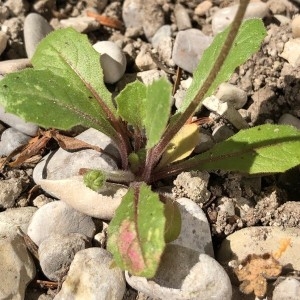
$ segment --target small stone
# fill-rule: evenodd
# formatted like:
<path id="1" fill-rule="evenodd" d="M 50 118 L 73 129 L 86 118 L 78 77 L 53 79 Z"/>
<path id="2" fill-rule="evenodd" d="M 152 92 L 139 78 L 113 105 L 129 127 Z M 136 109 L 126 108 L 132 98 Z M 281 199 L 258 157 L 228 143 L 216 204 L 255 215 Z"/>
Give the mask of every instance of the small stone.
<path id="1" fill-rule="evenodd" d="M 26 144 L 31 138 L 31 137 L 13 128 L 8 128 L 3 132 L 1 136 L 0 147 L 0 156 L 7 156 L 13 152 L 15 150 L 21 146 Z"/>
<path id="2" fill-rule="evenodd" d="M 23 239 L 20 235 L 16 235 L 16 236 L 8 238 L 0 238 L 0 262 L 1 260 L 0 269 L 0 299 L 24 299 L 25 294 L 25 290 L 30 281 L 35 277 L 36 271 L 34 263 L 31 257 L 28 252 L 25 244 Z"/>
<path id="3" fill-rule="evenodd" d="M 2 54 L 5 49 L 7 45 L 8 38 L 6 34 L 2 31 L 0 31 L 0 55 Z"/>
<path id="4" fill-rule="evenodd" d="M 300 119 L 290 114 L 286 113 L 287 114 L 283 114 L 278 121 L 278 125 L 279 124 L 291 125 L 300 130 Z"/>
<path id="5" fill-rule="evenodd" d="M 212 133 L 213 140 L 217 143 L 221 142 L 225 140 L 234 135 L 234 133 L 227 125 L 221 124 L 223 125 L 217 125 L 214 129 Z"/>
<path id="6" fill-rule="evenodd" d="M 181 172 L 174 181 L 175 188 L 174 186 L 173 190 L 173 194 L 176 195 L 176 198 L 181 197 L 186 197 L 198 203 L 205 203 L 210 197 L 210 193 L 207 189 L 208 182 L 209 178 L 209 173 L 205 171 L 202 172 L 198 171 L 193 171 L 189 172 Z"/>
<path id="7" fill-rule="evenodd" d="M 149 71 L 138 72 L 137 74 L 137 78 L 143 82 L 144 84 L 148 85 L 152 83 L 153 81 L 157 80 L 162 77 L 165 77 L 167 80 L 167 74 L 162 70 L 147 70 Z"/>
<path id="8" fill-rule="evenodd" d="M 168 244 L 161 259 L 160 265 L 154 278 L 148 280 L 143 277 L 133 276 L 125 272 L 126 279 L 127 283 L 137 290 L 155 299 L 179 299 L 183 300 L 194 299 L 199 299 L 204 300 L 215 299 L 230 300 L 232 295 L 232 290 L 230 281 L 225 271 L 218 262 L 211 257 L 205 254 L 201 254 L 191 249 L 176 245 Z"/>
<path id="9" fill-rule="evenodd" d="M 75 30 L 81 33 L 86 33 L 99 29 L 101 25 L 94 18 L 86 16 L 79 16 L 77 17 L 71 17 L 67 19 L 64 19 L 60 20 L 60 23 L 63 28 L 73 27 Z"/>
<path id="10" fill-rule="evenodd" d="M 14 115 L 15 114 L 7 113 L 6 113 L 4 108 L 0 105 L 0 120 L 4 123 L 5 123 L 19 131 L 27 135 L 32 136 L 36 135 L 38 128 L 38 126 L 32 123 L 28 123 L 19 117 Z"/>
<path id="11" fill-rule="evenodd" d="M 199 16 L 204 16 L 212 6 L 212 2 L 207 0 L 206 0 L 202 2 L 195 8 L 194 13 Z"/>
<path id="12" fill-rule="evenodd" d="M 135 60 L 135 63 L 139 70 L 141 71 L 145 71 L 153 69 L 156 69 L 156 64 L 155 64 L 149 51 L 149 48 L 145 45 L 144 47 L 142 46 Z"/>
<path id="13" fill-rule="evenodd" d="M 9 9 L 11 15 L 17 17 L 21 15 L 19 14 L 23 14 L 28 11 L 29 6 L 28 2 L 23 0 L 7 0 L 5 3 L 5 7 L 6 5 Z"/>
<path id="14" fill-rule="evenodd" d="M 22 191 L 22 182 L 20 178 L 12 178 L 4 180 L 0 180 L 0 208 L 10 208 L 14 206 L 15 202 L 20 195 Z"/>
<path id="15" fill-rule="evenodd" d="M 38 196 L 33 200 L 33 205 L 38 208 L 42 207 L 44 205 L 53 201 L 54 201 L 53 199 L 49 198 L 42 194 Z"/>
<path id="16" fill-rule="evenodd" d="M 206 134 L 201 132 L 200 137 L 200 141 L 199 143 L 194 150 L 195 153 L 202 153 L 212 148 L 213 147 L 215 143 L 211 135 Z"/>
<path id="17" fill-rule="evenodd" d="M 38 252 L 40 265 L 43 272 L 50 280 L 57 281 L 61 281 L 66 274 L 72 261 L 74 257 L 77 252 L 86 248 L 90 246 L 90 242 L 84 235 L 77 233 L 70 233 L 66 235 L 64 234 L 53 234 L 48 238 L 41 242 L 39 246 Z"/>
<path id="18" fill-rule="evenodd" d="M 235 214 L 235 204 L 233 200 L 233 199 L 227 197 L 223 197 L 218 200 L 218 211 L 220 211 L 225 212 L 227 216 L 234 216 Z"/>
<path id="19" fill-rule="evenodd" d="M 193 201 L 187 198 L 180 198 L 176 200 L 181 216 L 181 230 L 180 234 L 177 239 L 171 242 L 171 244 L 176 245 L 182 246 L 196 251 L 200 253 L 205 253 L 213 257 L 214 255 L 209 224 L 205 214 L 199 206 Z"/>
<path id="20" fill-rule="evenodd" d="M 127 29 L 132 28 L 137 28 L 137 30 L 141 30 L 143 26 L 143 15 L 142 0 L 125 0 L 123 4 L 122 11 L 122 17 L 125 25 Z"/>
<path id="21" fill-rule="evenodd" d="M 292 33 L 294 38 L 299 38 L 300 36 L 300 15 L 296 15 L 292 21 L 291 25 L 292 29 Z"/>
<path id="22" fill-rule="evenodd" d="M 2 61 L 0 61 L 0 74 L 3 75 L 10 73 L 16 72 L 32 66 L 32 65 L 29 59 L 27 58 L 23 59 L 14 59 Z"/>
<path id="23" fill-rule="evenodd" d="M 157 0 L 146 0 L 148 1 L 143 1 L 143 28 L 146 38 L 150 41 L 153 36 L 158 29 L 162 26 L 165 25 L 165 18 L 164 13 L 162 7 L 158 2 Z"/>
<path id="24" fill-rule="evenodd" d="M 291 39 L 285 43 L 284 50 L 284 51 L 279 55 L 288 61 L 293 67 L 298 67 L 300 64 L 300 38 L 295 38 L 297 39 Z"/>
<path id="25" fill-rule="evenodd" d="M 238 87 L 228 83 L 222 83 L 219 87 L 216 96 L 220 101 L 225 102 L 229 102 L 231 106 L 232 106 L 236 109 L 240 109 L 241 108 L 246 104 L 247 100 L 247 93 Z"/>
<path id="26" fill-rule="evenodd" d="M 79 233 L 83 234 L 89 238 L 91 238 L 94 236 L 96 229 L 95 225 L 91 217 L 85 215 L 75 210 L 63 202 L 61 201 L 54 201 L 47 204 L 38 209 L 36 213 L 33 216 L 28 227 L 27 233 L 34 242 L 39 246 L 41 243 L 43 241 L 53 234 L 58 234 Z"/>
<path id="27" fill-rule="evenodd" d="M 115 43 L 108 41 L 100 41 L 93 45 L 94 49 L 101 54 L 100 58 L 100 62 L 103 69 L 104 77 L 104 82 L 109 83 L 114 83 L 118 81 L 124 75 L 126 68 L 126 64 L 127 64 L 125 55 L 122 51 Z"/>
<path id="28" fill-rule="evenodd" d="M 31 13 L 26 16 L 24 23 L 24 39 L 26 52 L 29 59 L 31 59 L 35 51 L 37 46 L 42 39 L 54 29 L 50 26 L 50 25 L 45 18 L 38 14 L 34 13 Z"/>
<path id="29" fill-rule="evenodd" d="M 125 293 L 126 284 L 123 273 L 119 268 L 115 266 L 112 269 L 113 257 L 109 252 L 100 248 L 90 248 L 77 252 L 71 265 L 68 273 L 60 291 L 55 297 L 54 300 L 63 300 L 70 299 L 75 300 L 90 299 L 105 300 L 107 299 L 122 300 Z"/>
<path id="30" fill-rule="evenodd" d="M 237 11 L 238 7 L 238 5 L 234 5 L 232 6 L 223 8 L 219 10 L 213 15 L 212 20 L 212 26 L 213 34 L 215 35 L 220 32 L 224 30 L 233 20 Z M 257 2 L 253 2 L 249 3 L 245 14 L 244 19 L 257 18 L 263 18 L 267 15 L 268 11 L 268 5 L 265 3 L 259 1 Z"/>
<path id="31" fill-rule="evenodd" d="M 236 260 L 241 261 L 251 254 L 261 255 L 265 253 L 269 253 L 271 254 L 278 250 L 281 246 L 288 241 L 291 246 L 288 246 L 282 255 L 277 259 L 282 266 L 288 265 L 295 270 L 300 270 L 299 252 L 300 242 L 300 228 L 288 228 L 282 229 L 278 227 L 270 226 L 258 226 L 256 227 L 248 227 L 235 232 L 226 237 L 217 253 L 217 258 L 221 265 L 228 265 L 228 261 Z M 229 275 L 232 276 L 232 269 L 229 269 Z"/>
<path id="32" fill-rule="evenodd" d="M 194 71 L 197 66 L 204 51 L 210 45 L 212 41 L 212 37 L 207 36 L 197 29 L 186 29 L 188 30 L 178 32 L 175 41 L 172 56 L 174 63 L 183 69 L 191 73 Z"/>
<path id="33" fill-rule="evenodd" d="M 170 25 L 164 25 L 158 29 L 152 38 L 151 42 L 154 48 L 157 48 L 161 41 L 167 38 L 171 37 L 172 32 L 171 27 Z"/>
<path id="34" fill-rule="evenodd" d="M 89 149 L 72 152 L 65 151 L 61 148 L 54 153 L 56 154 L 51 153 L 44 157 L 43 160 L 38 163 L 34 169 L 33 174 L 33 178 L 37 185 L 43 179 L 49 179 L 54 180 L 67 178 L 78 175 L 80 168 L 101 169 L 109 171 L 118 168 L 114 160 L 106 154 L 100 153 L 95 150 Z M 98 146 L 114 156 L 119 157 L 118 152 L 113 144 L 111 139 L 102 133 L 92 128 L 91 128 L 76 136 L 76 138 L 92 145 Z"/>
<path id="35" fill-rule="evenodd" d="M 272 299 L 275 300 L 282 300 L 286 299 L 287 300 L 297 300 L 299 299 L 300 291 L 300 283 L 298 279 L 288 277 L 277 285 L 274 290 L 273 292 Z"/>
<path id="36" fill-rule="evenodd" d="M 190 18 L 187 11 L 184 6 L 180 4 L 176 4 L 174 8 L 174 14 L 177 26 L 179 31 L 191 28 L 192 26 Z"/>

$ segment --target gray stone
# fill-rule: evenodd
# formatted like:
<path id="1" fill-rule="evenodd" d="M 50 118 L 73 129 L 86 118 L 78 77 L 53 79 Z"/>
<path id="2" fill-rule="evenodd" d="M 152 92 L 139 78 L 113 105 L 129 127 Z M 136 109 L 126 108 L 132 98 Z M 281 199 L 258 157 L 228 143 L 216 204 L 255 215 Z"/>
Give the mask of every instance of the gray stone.
<path id="1" fill-rule="evenodd" d="M 212 41 L 212 37 L 207 36 L 197 29 L 186 29 L 188 30 L 178 32 L 175 41 L 172 56 L 174 63 L 183 69 L 191 73 L 195 70 L 205 49 L 210 45 Z"/>
<path id="2" fill-rule="evenodd" d="M 188 13 L 184 6 L 178 3 L 177 3 L 174 8 L 174 14 L 178 30 L 179 31 L 188 29 L 192 27 L 191 21 Z"/>
<path id="3" fill-rule="evenodd" d="M 287 114 L 283 114 L 278 121 L 278 124 L 287 125 L 291 125 L 298 129 L 300 129 L 300 119 L 290 114 L 286 113 Z"/>
<path id="4" fill-rule="evenodd" d="M 75 152 L 70 152 L 60 149 L 54 153 L 51 153 L 44 157 L 42 161 L 37 164 L 33 172 L 33 179 L 38 185 L 41 179 L 49 179 L 54 180 L 67 178 L 78 175 L 81 168 L 101 169 L 109 171 L 117 168 L 115 161 L 107 155 L 91 149 L 77 151 Z M 96 146 L 100 147 L 115 157 L 119 157 L 118 152 L 112 143 L 111 139 L 102 133 L 92 128 L 91 128 L 76 136 L 76 138 Z"/>
<path id="5" fill-rule="evenodd" d="M 94 236 L 96 229 L 95 225 L 91 217 L 90 217 L 78 212 L 63 202 L 61 201 L 56 201 L 46 204 L 40 208 L 38 210 L 33 216 L 28 227 L 27 233 L 34 242 L 39 246 L 41 242 L 53 234 L 57 234 L 80 233 L 86 235 L 88 238 L 92 238 Z"/>
<path id="6" fill-rule="evenodd" d="M 122 300 L 125 293 L 125 289 L 126 285 L 123 273 L 118 267 L 111 267 L 113 260 L 112 255 L 104 249 L 98 248 L 90 248 L 77 252 L 71 265 L 67 276 L 59 293 L 55 296 L 54 300 L 75 300 L 90 299 L 105 300 L 107 299 Z"/>
<path id="7" fill-rule="evenodd" d="M 158 29 L 152 38 L 151 42 L 154 48 L 157 48 L 161 41 L 167 38 L 170 38 L 172 33 L 170 25 L 164 25 Z"/>
<path id="8" fill-rule="evenodd" d="M 31 137 L 13 128 L 8 128 L 3 132 L 1 136 L 0 147 L 0 156 L 7 156 L 15 150 L 21 146 L 26 144 L 31 138 Z"/>
<path id="9" fill-rule="evenodd" d="M 232 106 L 236 109 L 240 109 L 241 108 L 246 104 L 247 100 L 247 93 L 238 87 L 228 83 L 222 83 L 219 87 L 216 96 L 220 101 L 225 102 L 229 102 L 231 106 Z"/>
<path id="10" fill-rule="evenodd" d="M 4 180 L 0 180 L 0 208 L 10 208 L 14 206 L 16 200 L 20 195 L 22 191 L 22 182 L 20 178 L 12 178 Z"/>
<path id="11" fill-rule="evenodd" d="M 32 65 L 29 59 L 28 58 L 25 58 L 21 59 L 12 59 L 10 60 L 0 61 L 0 74 L 3 75 L 10 73 L 19 71 L 32 66 Z"/>
<path id="12" fill-rule="evenodd" d="M 24 14 L 28 10 L 29 6 L 27 1 L 21 0 L 7 0 L 5 3 L 5 7 L 6 5 L 9 9 L 11 15 L 14 16 L 19 17 L 20 14 Z"/>
<path id="13" fill-rule="evenodd" d="M 201 132 L 200 135 L 200 141 L 199 143 L 194 150 L 195 153 L 202 153 L 210 149 L 214 146 L 215 143 L 211 135 L 206 134 Z"/>
<path id="14" fill-rule="evenodd" d="M 125 0 L 122 7 L 122 18 L 126 27 L 126 29 L 131 28 L 137 28 L 138 30 L 142 28 L 143 24 L 143 19 L 142 0 Z"/>
<path id="15" fill-rule="evenodd" d="M 279 283 L 275 288 L 273 292 L 272 299 L 275 300 L 297 300 L 299 299 L 300 291 L 300 281 L 294 278 L 286 278 L 286 279 Z"/>
<path id="16" fill-rule="evenodd" d="M 7 45 L 8 38 L 6 34 L 2 31 L 0 31 L 0 55 L 2 54 L 5 49 Z"/>
<path id="17" fill-rule="evenodd" d="M 28 58 L 30 58 L 31 59 L 35 51 L 37 46 L 42 39 L 54 29 L 50 26 L 50 25 L 45 18 L 38 14 L 34 13 L 31 13 L 26 16 L 24 23 L 24 37 L 25 47 Z"/>
<path id="18" fill-rule="evenodd" d="M 32 123 L 25 122 L 24 120 L 19 117 L 15 115 L 10 113 L 6 113 L 4 108 L 0 105 L 0 120 L 5 123 L 23 133 L 28 135 L 33 136 L 37 133 L 38 127 L 38 126 Z"/>
<path id="19" fill-rule="evenodd" d="M 199 254 L 198 252 L 181 246 L 168 244 L 166 248 L 161 260 L 159 268 L 154 278 L 148 280 L 144 277 L 132 276 L 125 272 L 126 279 L 127 283 L 137 290 L 153 298 L 183 300 L 197 299 L 206 300 L 215 299 L 230 300 L 232 293 L 231 283 L 225 271 L 217 261 L 205 254 Z"/>
<path id="20" fill-rule="evenodd" d="M 122 51 L 116 44 L 110 41 L 100 41 L 93 45 L 94 49 L 101 54 L 100 58 L 100 62 L 103 69 L 104 77 L 104 81 L 111 84 L 117 82 L 124 75 L 126 68 L 127 63 L 125 54 Z"/>
<path id="21" fill-rule="evenodd" d="M 40 265 L 43 272 L 50 280 L 57 281 L 61 281 L 66 274 L 72 261 L 74 257 L 77 252 L 86 248 L 90 246 L 90 241 L 84 235 L 77 233 L 71 233 L 67 234 L 54 234 L 40 243 L 38 251 Z"/>
<path id="22" fill-rule="evenodd" d="M 233 20 L 238 8 L 238 5 L 234 5 L 232 6 L 226 7 L 221 9 L 214 14 L 212 18 L 212 26 L 213 34 L 215 35 L 220 32 L 224 30 Z M 257 18 L 263 18 L 267 15 L 268 11 L 268 4 L 258 1 L 260 2 L 253 2 L 249 3 L 245 14 L 244 19 Z"/>
<path id="23" fill-rule="evenodd" d="M 196 203 L 191 200 L 187 198 L 180 198 L 176 200 L 181 214 L 181 230 L 180 234 L 177 239 L 170 243 L 172 244 L 182 246 L 196 251 L 200 253 L 205 253 L 213 257 L 214 255 L 212 244 L 210 229 L 210 226 L 205 214 L 200 207 Z"/>
<path id="24" fill-rule="evenodd" d="M 33 215 L 37 210 L 37 208 L 33 207 L 17 207 L 19 208 L 7 209 L 0 213 L 0 239 L 4 237 L 13 236 L 11 237 L 18 235 L 18 227 L 20 227 L 22 231 L 27 232 L 28 225 Z"/>
<path id="25" fill-rule="evenodd" d="M 30 281 L 34 278 L 36 273 L 35 266 L 26 248 L 24 241 L 22 237 L 18 235 L 11 237 L 7 238 L 0 238 L 0 262 L 1 260 L 0 269 L 0 299 L 14 299 L 12 300 L 24 299 L 25 291 L 26 287 Z"/>
<path id="26" fill-rule="evenodd" d="M 214 129 L 212 133 L 212 136 L 215 142 L 218 143 L 223 141 L 229 138 L 234 135 L 234 133 L 227 125 L 223 124 L 224 125 L 217 125 Z"/>

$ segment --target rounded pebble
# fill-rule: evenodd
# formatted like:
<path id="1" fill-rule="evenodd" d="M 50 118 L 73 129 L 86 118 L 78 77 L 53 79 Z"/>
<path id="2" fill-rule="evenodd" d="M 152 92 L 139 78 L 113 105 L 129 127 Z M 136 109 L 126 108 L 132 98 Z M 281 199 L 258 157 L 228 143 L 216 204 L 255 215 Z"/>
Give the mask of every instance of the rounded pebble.
<path id="1" fill-rule="evenodd" d="M 70 233 L 66 235 L 64 234 L 54 234 L 49 237 L 42 242 L 39 246 L 38 252 L 40 265 L 44 274 L 50 279 L 54 281 L 61 281 L 66 274 L 69 267 L 74 257 L 77 252 L 86 248 L 91 245 L 88 239 L 84 235 L 77 233 Z"/>
<path id="2" fill-rule="evenodd" d="M 198 252 L 181 246 L 168 244 L 161 259 L 161 262 L 155 277 L 149 280 L 143 277 L 132 276 L 125 272 L 126 279 L 127 283 L 137 290 L 153 298 L 164 299 L 179 299 L 184 300 L 193 299 L 206 300 L 215 299 L 230 300 L 232 295 L 232 289 L 230 281 L 226 273 L 219 263 L 211 257 L 205 254 L 199 254 Z"/>
<path id="3" fill-rule="evenodd" d="M 178 30 L 179 31 L 188 29 L 192 27 L 191 21 L 188 13 L 184 6 L 178 3 L 177 3 L 174 8 L 174 14 Z"/>
<path id="4" fill-rule="evenodd" d="M 219 10 L 213 15 L 212 20 L 212 26 L 213 34 L 215 35 L 220 32 L 224 30 L 233 20 L 237 11 L 238 7 L 238 5 L 234 5 L 232 6 L 226 7 Z M 267 15 L 268 11 L 268 5 L 265 3 L 259 1 L 257 2 L 251 2 L 249 3 L 245 14 L 244 19 L 257 18 L 263 18 Z"/>
<path id="5" fill-rule="evenodd" d="M 0 55 L 2 54 L 5 49 L 7 45 L 8 38 L 6 34 L 2 31 L 0 31 Z"/>
<path id="6" fill-rule="evenodd" d="M 83 234 L 89 238 L 91 238 L 94 236 L 96 229 L 95 225 L 91 217 L 85 215 L 75 210 L 63 202 L 61 201 L 55 201 L 50 203 L 46 204 L 37 210 L 37 211 L 33 216 L 28 227 L 27 233 L 34 242 L 39 246 L 42 241 L 46 239 L 53 234 L 58 234 L 79 233 Z"/>
<path id="7" fill-rule="evenodd" d="M 204 16 L 207 12 L 212 6 L 213 5 L 211 1 L 206 0 L 202 2 L 195 8 L 194 13 L 199 16 Z"/>
<path id="8" fill-rule="evenodd" d="M 298 129 L 300 129 L 300 119 L 290 114 L 286 113 L 287 114 L 283 114 L 278 121 L 278 125 L 279 124 L 291 125 Z"/>
<path id="9" fill-rule="evenodd" d="M 143 12 L 142 8 L 143 2 L 142 0 L 125 0 L 122 7 L 122 18 L 127 29 L 130 28 L 138 28 L 136 29 L 142 28 L 143 24 Z"/>
<path id="10" fill-rule="evenodd" d="M 115 43 L 108 41 L 101 41 L 94 44 L 93 46 L 96 51 L 101 54 L 100 58 L 100 62 L 103 70 L 104 78 L 104 82 L 109 83 L 114 83 L 118 81 L 124 75 L 126 68 L 126 56 L 122 51 Z"/>
<path id="11" fill-rule="evenodd" d="M 36 13 L 31 13 L 26 16 L 24 23 L 24 39 L 26 52 L 29 59 L 31 59 L 33 55 L 35 52 L 37 46 L 42 39 L 53 30 L 53 29 L 44 17 Z"/>
<path id="12" fill-rule="evenodd" d="M 299 67 L 300 65 L 300 38 L 295 38 L 297 39 L 291 39 L 285 43 L 284 49 L 280 56 L 287 60 L 293 67 Z"/>
<path id="13" fill-rule="evenodd" d="M 32 136 L 36 135 L 38 128 L 38 126 L 32 123 L 25 122 L 24 120 L 19 117 L 15 115 L 10 113 L 6 113 L 4 108 L 0 104 L 0 120 L 4 123 L 5 123 L 21 132 L 30 136 Z"/>
<path id="14" fill-rule="evenodd" d="M 238 87 L 228 83 L 222 83 L 219 87 L 216 96 L 220 101 L 230 103 L 235 109 L 239 109 L 241 108 L 246 104 L 247 100 L 247 93 Z"/>
<path id="15" fill-rule="evenodd" d="M 31 137 L 13 128 L 8 128 L 3 132 L 1 136 L 0 147 L 0 155 L 7 156 L 15 150 L 21 146 L 26 144 L 31 138 Z"/>
<path id="16" fill-rule="evenodd" d="M 300 36 L 300 15 L 298 15 L 294 17 L 291 23 L 293 37 L 295 38 L 299 38 Z"/>
<path id="17" fill-rule="evenodd" d="M 300 281 L 294 278 L 286 278 L 286 279 L 279 283 L 275 288 L 273 292 L 272 299 L 273 300 L 298 300 L 300 295 Z"/>
<path id="18" fill-rule="evenodd" d="M 118 267 L 112 267 L 113 259 L 111 254 L 106 250 L 99 248 L 90 248 L 77 252 L 72 262 L 68 273 L 60 291 L 55 297 L 54 300 L 65 300 L 70 299 L 74 300 L 91 299 L 104 300 L 109 299 L 118 300 L 122 300 L 125 293 L 126 284 L 123 273 Z"/>
<path id="19" fill-rule="evenodd" d="M 241 261 L 247 257 L 247 255 L 252 254 L 261 255 L 265 253 L 273 253 L 279 249 L 283 243 L 290 241 L 289 245 L 278 260 L 282 266 L 288 265 L 295 270 L 300 270 L 299 250 L 300 246 L 300 228 L 288 228 L 282 229 L 278 227 L 268 226 L 259 226 L 257 227 L 248 227 L 235 232 L 227 237 L 222 243 L 220 248 L 217 253 L 217 259 L 223 266 L 227 266 L 230 261 L 235 260 Z M 230 275 L 232 275 L 232 269 L 228 270 Z"/>
<path id="20" fill-rule="evenodd" d="M 21 59 L 14 59 L 2 61 L 0 61 L 0 74 L 3 75 L 10 73 L 19 71 L 32 66 L 32 65 L 29 59 L 28 58 L 25 58 Z"/>

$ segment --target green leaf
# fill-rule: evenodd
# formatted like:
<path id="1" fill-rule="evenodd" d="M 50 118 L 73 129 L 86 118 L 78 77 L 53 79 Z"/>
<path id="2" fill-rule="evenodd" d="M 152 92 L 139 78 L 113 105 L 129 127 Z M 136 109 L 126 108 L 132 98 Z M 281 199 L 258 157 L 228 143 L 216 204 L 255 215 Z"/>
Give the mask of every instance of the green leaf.
<path id="1" fill-rule="evenodd" d="M 154 276 L 158 267 L 165 245 L 164 236 L 165 225 L 164 206 L 160 200 L 158 194 L 152 192 L 150 187 L 143 183 L 137 183 L 131 187 L 123 198 L 121 203 L 117 210 L 115 215 L 108 227 L 108 249 L 113 255 L 116 263 L 122 270 L 127 270 L 134 275 L 150 278 Z"/>
<path id="2" fill-rule="evenodd" d="M 147 143 L 146 147 L 147 149 L 151 148 L 157 144 L 161 137 L 165 129 L 168 122 L 171 108 L 171 84 L 164 78 L 154 81 L 151 85 L 147 86 L 147 92 L 145 106 L 145 110 L 146 114 L 144 122 L 145 127 L 146 131 Z"/>
<path id="3" fill-rule="evenodd" d="M 7 111 L 18 115 L 27 121 L 33 122 L 43 127 L 54 127 L 60 129 L 67 129 L 79 124 L 89 127 L 94 127 L 112 137 L 116 134 L 112 124 L 116 117 L 116 111 L 111 100 L 110 94 L 103 83 L 103 76 L 99 60 L 99 55 L 92 47 L 88 41 L 87 37 L 70 28 L 55 31 L 47 36 L 40 44 L 32 60 L 34 68 L 6 75 L 0 84 L 0 103 L 4 105 Z"/>
<path id="4" fill-rule="evenodd" d="M 117 104 L 118 110 L 118 114 L 129 124 L 141 130 L 143 126 L 146 113 L 145 110 L 145 102 L 147 91 L 147 86 L 137 80 L 135 82 L 127 84 L 125 88 L 116 96 L 115 100 Z"/>
<path id="5" fill-rule="evenodd" d="M 210 150 L 202 154 L 196 156 L 185 162 L 193 169 L 208 170 L 220 169 L 224 170 L 245 172 L 250 174 L 283 172 L 291 168 L 300 164 L 300 131 L 293 127 L 286 125 L 274 125 L 266 124 L 241 131 L 227 140 L 216 145 Z"/>
<path id="6" fill-rule="evenodd" d="M 266 35 L 266 30 L 261 19 L 251 19 L 243 22 L 240 28 L 237 36 L 229 54 L 222 67 L 221 70 L 205 96 L 206 97 L 210 96 L 222 82 L 229 80 L 235 69 L 246 61 L 253 54 L 260 48 L 262 41 Z M 204 52 L 200 62 L 193 75 L 193 81 L 187 92 L 182 104 L 178 111 L 179 112 L 183 112 L 195 97 L 210 71 L 213 66 L 215 61 L 218 56 L 226 38 L 230 28 L 227 28 L 225 31 L 217 35 L 208 49 Z"/>

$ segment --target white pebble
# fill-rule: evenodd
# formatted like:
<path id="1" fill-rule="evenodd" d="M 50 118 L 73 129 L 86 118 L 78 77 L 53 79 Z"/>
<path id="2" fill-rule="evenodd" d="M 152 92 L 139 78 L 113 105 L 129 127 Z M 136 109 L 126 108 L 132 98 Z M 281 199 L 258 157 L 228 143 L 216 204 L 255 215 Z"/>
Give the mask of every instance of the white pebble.
<path id="1" fill-rule="evenodd" d="M 298 300 L 300 295 L 300 281 L 295 278 L 287 278 L 278 284 L 275 288 L 273 292 L 272 299 L 275 300 L 281 300 L 285 299 L 290 300 Z"/>
<path id="2" fill-rule="evenodd" d="M 298 67 L 300 64 L 300 38 L 295 38 L 297 39 L 292 39 L 286 42 L 284 47 L 284 51 L 280 54 L 280 56 L 287 60 L 293 67 Z"/>
<path id="3" fill-rule="evenodd" d="M 114 83 L 118 81 L 124 75 L 126 68 L 126 64 L 127 64 L 125 55 L 122 51 L 115 43 L 108 41 L 99 41 L 93 45 L 94 49 L 101 54 L 100 58 L 100 62 L 103 70 L 104 76 L 104 82 L 109 83 Z"/>
<path id="4" fill-rule="evenodd" d="M 0 55 L 2 54 L 5 49 L 7 45 L 8 38 L 6 34 L 7 33 L 5 33 L 2 31 L 0 31 Z"/>

